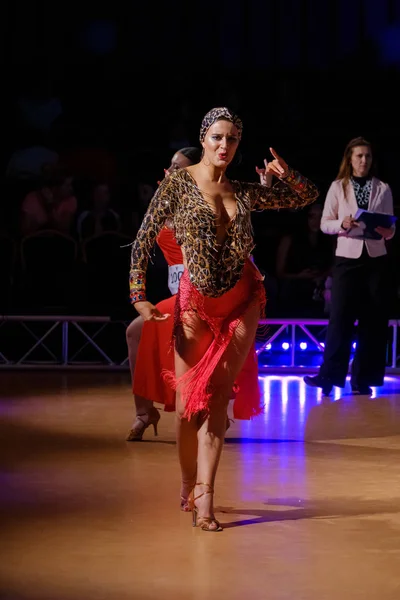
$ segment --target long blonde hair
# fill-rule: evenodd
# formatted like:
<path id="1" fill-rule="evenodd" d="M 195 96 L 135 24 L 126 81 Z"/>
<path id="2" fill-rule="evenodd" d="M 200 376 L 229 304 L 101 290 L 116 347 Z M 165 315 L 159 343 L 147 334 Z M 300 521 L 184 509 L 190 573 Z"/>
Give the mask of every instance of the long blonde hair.
<path id="1" fill-rule="evenodd" d="M 373 158 L 372 148 L 371 143 L 362 137 L 357 137 L 350 140 L 345 149 L 336 180 L 341 180 L 345 197 L 348 184 L 353 173 L 351 162 L 351 158 L 352 154 L 354 148 L 360 146 L 367 146 L 370 150 Z M 375 172 L 375 164 L 373 160 L 369 173 L 373 175 Z"/>

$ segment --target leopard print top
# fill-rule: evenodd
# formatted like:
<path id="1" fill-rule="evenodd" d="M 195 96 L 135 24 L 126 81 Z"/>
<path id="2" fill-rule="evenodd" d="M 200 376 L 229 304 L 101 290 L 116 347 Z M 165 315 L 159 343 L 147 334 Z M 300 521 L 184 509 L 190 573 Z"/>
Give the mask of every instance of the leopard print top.
<path id="1" fill-rule="evenodd" d="M 149 256 L 160 230 L 168 219 L 173 221 L 176 239 L 186 255 L 187 266 L 191 282 L 198 291 L 207 297 L 219 297 L 235 286 L 241 276 L 245 262 L 254 248 L 250 211 L 286 208 L 299 208 L 311 203 L 318 197 L 319 193 L 315 185 L 291 169 L 288 176 L 271 188 L 255 183 L 231 182 L 237 202 L 236 215 L 231 222 L 222 247 L 217 244 L 216 233 L 215 213 L 211 205 L 207 202 L 190 173 L 184 168 L 173 173 L 167 178 L 163 180 L 152 199 L 136 238 L 132 245 L 130 277 L 130 295 L 132 303 L 146 300 L 146 272 Z"/>

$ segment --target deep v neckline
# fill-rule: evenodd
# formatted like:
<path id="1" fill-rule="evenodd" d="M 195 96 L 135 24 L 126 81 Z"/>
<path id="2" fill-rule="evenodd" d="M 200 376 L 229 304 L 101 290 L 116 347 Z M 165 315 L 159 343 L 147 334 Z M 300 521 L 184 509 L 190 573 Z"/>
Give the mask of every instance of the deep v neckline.
<path id="1" fill-rule="evenodd" d="M 206 200 L 204 192 L 200 188 L 192 174 L 185 168 L 185 171 L 191 180 L 199 195 L 201 199 L 203 204 L 210 210 L 215 220 L 220 216 L 215 211 L 210 203 Z M 230 231 L 234 222 L 236 221 L 238 213 L 238 200 L 235 188 L 230 181 L 232 187 L 234 196 L 236 203 L 234 216 L 227 221 L 226 234 Z M 229 218 L 229 215 L 224 206 L 224 208 Z"/>

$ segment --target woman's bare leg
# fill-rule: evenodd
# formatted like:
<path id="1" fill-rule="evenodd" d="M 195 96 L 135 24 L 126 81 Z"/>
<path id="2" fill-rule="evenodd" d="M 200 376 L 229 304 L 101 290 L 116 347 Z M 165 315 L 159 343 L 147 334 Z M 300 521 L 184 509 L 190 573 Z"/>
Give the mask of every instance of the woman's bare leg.
<path id="1" fill-rule="evenodd" d="M 131 322 L 126 331 L 126 337 L 128 352 L 129 364 L 132 384 L 133 384 L 137 353 L 144 323 L 143 318 L 139 316 Z M 134 394 L 134 400 L 136 411 L 136 416 L 147 417 L 149 414 L 154 403 L 141 396 Z"/>
<path id="2" fill-rule="evenodd" d="M 244 315 L 234 334 L 233 338 L 215 371 L 212 381 L 214 392 L 211 400 L 209 415 L 203 422 L 198 431 L 198 445 L 197 482 L 204 485 L 196 486 L 195 496 L 201 496 L 196 502 L 199 517 L 203 517 L 207 519 L 214 519 L 213 494 L 204 493 L 214 489 L 215 478 L 224 442 L 226 428 L 227 410 L 233 387 L 236 378 L 243 366 L 254 340 L 260 316 L 260 308 L 258 304 L 249 308 Z M 215 529 L 219 526 L 213 520 L 206 528 Z"/>
<path id="3" fill-rule="evenodd" d="M 176 395 L 176 406 L 177 446 L 182 478 L 181 491 L 181 498 L 187 498 L 196 481 L 197 467 L 197 456 L 198 448 L 197 433 L 200 425 L 198 414 L 189 420 L 183 417 L 185 407 L 182 401 L 181 394 L 178 388 Z M 209 346 L 213 338 L 212 334 L 207 324 L 194 313 L 188 313 L 185 318 L 185 322 L 182 326 L 182 330 L 178 337 L 175 352 L 175 372 L 177 379 L 184 374 L 199 361 Z"/>

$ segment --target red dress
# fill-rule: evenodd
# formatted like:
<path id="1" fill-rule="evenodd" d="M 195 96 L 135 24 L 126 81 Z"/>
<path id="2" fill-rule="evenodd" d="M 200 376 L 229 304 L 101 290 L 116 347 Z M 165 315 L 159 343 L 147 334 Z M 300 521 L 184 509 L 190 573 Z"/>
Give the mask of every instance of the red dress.
<path id="1" fill-rule="evenodd" d="M 174 325 L 174 314 L 176 306 L 176 294 L 157 304 L 158 311 L 172 315 L 166 321 L 145 321 L 143 328 L 136 360 L 133 388 L 134 393 L 154 402 L 164 404 L 166 411 L 175 411 L 175 391 L 172 386 L 162 374 L 166 372 L 174 372 L 174 354 L 172 342 Z M 257 357 L 254 344 L 236 381 L 235 388 L 235 399 L 233 407 L 234 417 L 240 419 L 248 419 L 262 412 L 260 404 L 261 398 L 258 381 L 258 368 Z M 176 241 L 172 230 L 164 226 L 157 238 L 157 242 L 161 249 L 169 266 L 183 263 L 182 251 Z M 227 294 L 236 295 L 235 288 Z M 182 278 L 186 279 L 185 273 Z"/>

